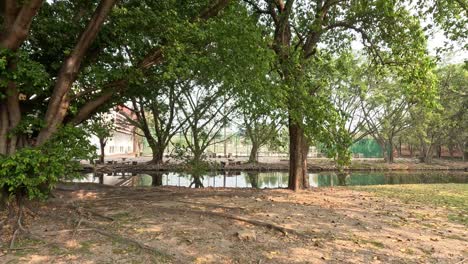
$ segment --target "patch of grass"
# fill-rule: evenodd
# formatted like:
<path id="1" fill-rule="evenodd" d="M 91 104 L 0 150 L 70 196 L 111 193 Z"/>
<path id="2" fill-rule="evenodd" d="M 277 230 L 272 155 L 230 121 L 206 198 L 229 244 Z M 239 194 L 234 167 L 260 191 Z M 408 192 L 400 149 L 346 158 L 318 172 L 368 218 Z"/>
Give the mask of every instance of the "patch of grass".
<path id="1" fill-rule="evenodd" d="M 396 198 L 405 203 L 419 203 L 441 207 L 448 209 L 451 213 L 447 216 L 449 220 L 458 222 L 468 226 L 468 184 L 410 184 L 406 185 L 392 185 L 370 186 L 358 186 L 350 187 L 356 190 L 372 192 L 378 195 L 390 198 Z"/>
<path id="2" fill-rule="evenodd" d="M 111 216 L 112 218 L 122 220 L 120 219 L 129 218 L 131 216 L 129 212 L 118 212 L 120 213 L 112 214 Z"/>
<path id="3" fill-rule="evenodd" d="M 379 248 L 383 248 L 385 247 L 384 244 L 378 241 L 372 240 L 365 240 L 365 242 L 371 244 L 376 247 Z"/>
<path id="4" fill-rule="evenodd" d="M 360 245 L 361 244 L 369 244 L 375 247 L 380 248 L 385 248 L 385 245 L 381 242 L 374 240 L 366 239 L 362 237 L 358 236 L 354 234 L 351 234 L 348 239 L 356 244 Z"/>
<path id="5" fill-rule="evenodd" d="M 89 255 L 94 253 L 91 250 L 92 247 L 96 245 L 95 244 L 93 241 L 82 241 L 84 242 L 80 242 L 80 247 L 73 251 L 79 254 L 87 254 Z"/>

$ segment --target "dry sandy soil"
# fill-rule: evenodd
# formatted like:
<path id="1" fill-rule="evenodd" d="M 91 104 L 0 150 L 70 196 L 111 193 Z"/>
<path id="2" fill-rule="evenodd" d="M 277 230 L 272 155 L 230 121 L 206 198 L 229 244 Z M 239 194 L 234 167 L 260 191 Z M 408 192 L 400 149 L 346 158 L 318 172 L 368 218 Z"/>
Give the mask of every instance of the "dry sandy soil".
<path id="1" fill-rule="evenodd" d="M 98 188 L 89 184 L 87 190 L 69 191 L 55 191 L 55 198 L 46 203 L 33 206 L 25 218 L 25 224 L 34 236 L 22 234 L 16 239 L 15 250 L 8 250 L 13 226 L 3 226 L 1 240 L 0 263 L 443 263 L 460 264 L 468 261 L 468 232 L 465 226 L 447 220 L 447 208 L 405 202 L 376 196 L 370 193 L 343 188 L 325 188 L 295 193 L 287 190 L 268 190 L 157 188 Z"/>

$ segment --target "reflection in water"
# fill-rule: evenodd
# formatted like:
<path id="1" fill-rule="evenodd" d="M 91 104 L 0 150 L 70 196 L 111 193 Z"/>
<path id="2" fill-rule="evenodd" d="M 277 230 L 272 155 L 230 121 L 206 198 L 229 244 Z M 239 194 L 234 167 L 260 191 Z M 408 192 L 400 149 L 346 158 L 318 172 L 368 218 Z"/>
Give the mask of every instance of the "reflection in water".
<path id="1" fill-rule="evenodd" d="M 288 183 L 288 172 L 212 172 L 201 175 L 192 175 L 184 173 L 164 172 L 151 172 L 147 174 L 122 173 L 104 174 L 100 173 L 92 174 L 85 174 L 83 179 L 77 181 L 86 182 L 93 182 L 101 184 L 120 186 L 175 186 L 195 188 L 214 187 L 237 188 L 286 188 Z M 448 183 L 468 183 L 468 172 L 435 172 L 359 172 L 337 173 L 333 172 L 309 173 L 309 182 L 312 187 L 341 186 L 366 185 L 399 184 Z"/>
<path id="2" fill-rule="evenodd" d="M 161 172 L 152 172 L 154 173 L 150 173 L 150 175 L 152 178 L 152 184 L 150 185 L 155 186 L 162 186 L 163 184 L 163 173 Z"/>
<path id="3" fill-rule="evenodd" d="M 204 185 L 202 179 L 203 181 L 203 176 L 197 175 L 193 175 L 192 178 L 191 182 L 189 186 L 190 188 L 194 187 L 195 188 L 204 188 Z"/>
<path id="4" fill-rule="evenodd" d="M 259 173 L 257 172 L 247 172 L 247 179 L 249 183 L 250 183 L 252 188 L 259 188 L 259 181 L 258 177 Z"/>

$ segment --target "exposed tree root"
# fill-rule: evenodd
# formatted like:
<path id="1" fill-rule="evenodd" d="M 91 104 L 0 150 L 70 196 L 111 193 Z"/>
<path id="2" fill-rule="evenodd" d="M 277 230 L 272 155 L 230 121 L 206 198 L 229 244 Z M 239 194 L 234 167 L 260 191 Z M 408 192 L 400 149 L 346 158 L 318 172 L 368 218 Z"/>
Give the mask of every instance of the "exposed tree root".
<path id="1" fill-rule="evenodd" d="M 19 228 L 15 230 L 13 234 L 12 239 L 10 241 L 10 247 L 8 248 L 12 249 L 14 248 L 14 244 L 18 233 L 19 233 Z"/>
<path id="2" fill-rule="evenodd" d="M 157 255 L 163 254 L 158 250 L 150 246 L 144 244 L 136 240 L 130 238 L 124 237 L 120 235 L 103 230 L 101 229 L 95 228 L 92 230 L 100 234 L 111 238 L 120 242 L 122 242 L 126 244 L 130 244 L 135 246 L 143 250 L 152 254 L 159 254 Z"/>
<path id="3" fill-rule="evenodd" d="M 42 237 L 33 233 L 24 227 L 23 226 L 21 221 L 22 219 L 22 213 L 20 210 L 19 216 L 17 222 L 17 228 L 14 232 L 11 241 L 10 239 L 10 244 L 9 248 L 10 250 L 14 250 L 29 249 L 27 248 L 15 248 L 14 245 L 17 238 L 22 233 L 27 237 L 34 240 L 39 241 L 44 243 L 45 244 L 41 246 L 53 245 L 57 245 L 57 243 L 53 242 L 49 242 L 45 241 Z M 31 249 L 33 248 L 28 248 Z"/>
<path id="4" fill-rule="evenodd" d="M 273 223 L 252 219 L 242 217 L 230 214 L 217 212 L 199 210 L 187 209 L 171 208 L 165 207 L 157 207 L 158 210 L 162 210 L 170 213 L 171 212 L 191 213 L 198 214 L 207 215 L 226 218 L 240 221 L 255 225 L 264 227 L 272 229 L 280 232 L 284 234 L 284 235 L 291 234 L 304 237 L 309 237 L 310 235 L 296 230 L 277 225 Z"/>
<path id="5" fill-rule="evenodd" d="M 83 211 L 92 215 L 99 217 L 103 219 L 105 219 L 109 221 L 114 221 L 115 219 L 109 216 L 104 215 L 94 211 L 95 210 L 88 209 L 78 205 L 74 204 L 70 204 L 69 207 L 73 208 L 73 209 L 78 211 L 79 214 L 83 213 L 81 212 Z"/>
<path id="6" fill-rule="evenodd" d="M 92 231 L 95 229 L 93 228 L 77 228 L 79 229 L 74 228 L 72 229 L 65 229 L 54 231 L 49 231 L 43 234 L 45 236 L 54 236 L 59 234 L 68 233 L 79 232 L 88 231 Z"/>
<path id="7" fill-rule="evenodd" d="M 94 222 L 87 220 L 82 217 L 79 219 L 73 219 L 78 223 L 75 228 L 80 226 L 85 226 L 90 227 L 82 230 L 92 231 L 108 237 L 118 241 L 122 243 L 127 244 L 133 245 L 151 254 L 155 254 L 159 255 L 164 254 L 157 249 L 136 240 L 126 237 L 122 236 L 118 234 L 107 231 L 100 228 L 95 227 L 96 225 Z M 55 216 L 56 218 L 64 220 L 66 218 L 59 216 Z"/>
<path id="8" fill-rule="evenodd" d="M 233 210 L 244 210 L 247 208 L 243 207 L 235 207 L 219 205 L 218 204 L 206 203 L 193 202 L 180 200 L 174 200 L 174 202 L 184 203 L 189 204 L 198 205 L 202 206 L 211 207 L 219 208 Z"/>
<path id="9" fill-rule="evenodd" d="M 83 220 L 83 218 L 79 218 L 81 219 L 79 220 L 77 225 L 76 226 L 73 231 L 72 238 L 73 239 L 74 239 L 78 229 L 80 226 Z"/>

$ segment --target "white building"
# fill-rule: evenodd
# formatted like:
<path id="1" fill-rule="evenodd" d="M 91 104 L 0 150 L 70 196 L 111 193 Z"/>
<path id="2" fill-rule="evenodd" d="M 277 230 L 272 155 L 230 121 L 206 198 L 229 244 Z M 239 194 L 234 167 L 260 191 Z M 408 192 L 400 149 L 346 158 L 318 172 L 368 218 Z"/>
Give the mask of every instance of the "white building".
<path id="1" fill-rule="evenodd" d="M 108 138 L 106 144 L 104 151 L 105 156 L 120 155 L 136 155 L 140 153 L 141 149 L 141 139 L 135 133 L 135 127 L 125 122 L 125 115 L 133 118 L 133 113 L 129 109 L 124 106 L 118 106 L 115 110 L 111 110 L 106 116 L 110 119 L 114 120 L 114 125 L 115 129 L 112 133 L 112 137 Z M 99 155 L 101 152 L 100 147 L 99 138 L 93 135 L 91 136 L 90 141 L 93 145 L 97 147 L 97 154 Z"/>

